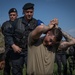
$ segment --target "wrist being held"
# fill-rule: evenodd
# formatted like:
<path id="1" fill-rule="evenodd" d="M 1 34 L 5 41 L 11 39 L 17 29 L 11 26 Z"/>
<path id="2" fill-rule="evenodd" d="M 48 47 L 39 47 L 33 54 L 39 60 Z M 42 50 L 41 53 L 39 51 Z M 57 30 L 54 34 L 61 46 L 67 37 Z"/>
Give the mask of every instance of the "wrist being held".
<path id="1" fill-rule="evenodd" d="M 55 25 L 50 24 L 48 25 L 49 29 L 51 29 L 55 28 Z"/>
<path id="2" fill-rule="evenodd" d="M 54 18 L 55 19 L 51 20 L 49 25 L 48 25 L 50 29 L 54 28 L 58 28 L 58 19 Z"/>

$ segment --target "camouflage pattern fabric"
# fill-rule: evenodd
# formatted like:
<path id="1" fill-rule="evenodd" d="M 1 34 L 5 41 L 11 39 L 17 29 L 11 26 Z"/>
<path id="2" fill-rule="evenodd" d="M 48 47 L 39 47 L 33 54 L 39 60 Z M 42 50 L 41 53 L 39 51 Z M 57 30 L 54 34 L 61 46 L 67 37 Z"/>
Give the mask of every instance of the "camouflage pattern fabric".
<path id="1" fill-rule="evenodd" d="M 4 37 L 1 32 L 0 30 L 0 54 L 4 53 L 5 52 L 4 41 Z"/>

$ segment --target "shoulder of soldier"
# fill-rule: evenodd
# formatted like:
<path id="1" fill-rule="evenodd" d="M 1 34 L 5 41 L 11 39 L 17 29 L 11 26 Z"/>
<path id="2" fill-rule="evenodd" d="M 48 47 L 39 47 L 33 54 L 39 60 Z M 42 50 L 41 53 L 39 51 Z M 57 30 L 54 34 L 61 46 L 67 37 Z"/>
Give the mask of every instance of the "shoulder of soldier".
<path id="1" fill-rule="evenodd" d="M 24 16 L 17 18 L 17 20 L 21 20 L 24 19 Z"/>
<path id="2" fill-rule="evenodd" d="M 33 18 L 32 19 L 37 21 L 37 19 Z"/>
<path id="3" fill-rule="evenodd" d="M 39 19 L 36 21 L 38 21 L 38 25 L 43 25 L 45 23 Z"/>
<path id="4" fill-rule="evenodd" d="M 10 21 L 6 21 L 1 25 L 3 26 L 8 24 L 9 22 Z"/>
<path id="5" fill-rule="evenodd" d="M 9 21 L 6 21 L 2 24 L 1 29 L 8 28 L 10 26 L 12 26 Z"/>
<path id="6" fill-rule="evenodd" d="M 44 22 L 42 20 L 33 18 L 33 20 L 39 21 L 40 22 Z"/>
<path id="7" fill-rule="evenodd" d="M 24 18 L 22 17 L 17 18 L 14 22 L 15 23 L 16 23 Z"/>
<path id="8" fill-rule="evenodd" d="M 14 27 L 21 22 L 22 22 L 22 17 L 20 17 L 16 19 L 13 24 Z"/>

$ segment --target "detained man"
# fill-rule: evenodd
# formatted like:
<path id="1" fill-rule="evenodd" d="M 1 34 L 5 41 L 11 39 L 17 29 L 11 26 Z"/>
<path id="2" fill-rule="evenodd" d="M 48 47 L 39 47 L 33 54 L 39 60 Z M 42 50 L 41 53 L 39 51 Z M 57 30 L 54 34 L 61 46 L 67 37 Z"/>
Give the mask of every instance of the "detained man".
<path id="1" fill-rule="evenodd" d="M 27 74 L 30 75 L 53 75 L 54 63 L 55 58 L 55 54 L 58 48 L 66 48 L 71 45 L 75 44 L 75 39 L 71 37 L 71 36 L 64 32 L 60 29 L 58 27 L 58 21 L 57 19 L 53 19 L 48 26 L 42 25 L 41 25 L 37 27 L 29 34 L 28 45 L 28 55 L 27 70 Z M 66 39 L 68 40 L 64 42 L 61 42 L 62 36 L 62 34 L 65 38 Z M 44 32 L 46 35 L 42 37 L 40 37 Z"/>

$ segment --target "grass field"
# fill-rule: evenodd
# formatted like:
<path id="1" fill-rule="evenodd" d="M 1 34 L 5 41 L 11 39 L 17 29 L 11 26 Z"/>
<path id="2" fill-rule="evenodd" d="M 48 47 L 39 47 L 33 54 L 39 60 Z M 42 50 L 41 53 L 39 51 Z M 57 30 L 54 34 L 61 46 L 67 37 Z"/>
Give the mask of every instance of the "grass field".
<path id="1" fill-rule="evenodd" d="M 55 62 L 54 69 L 54 75 L 58 75 L 57 72 L 57 64 Z M 68 62 L 67 64 L 67 75 L 70 75 L 69 67 L 68 66 Z M 75 70 L 71 71 L 73 72 L 73 75 L 75 75 Z M 62 67 L 62 73 L 63 73 L 63 65 Z M 62 74 L 62 75 L 63 75 L 63 74 Z"/>
<path id="2" fill-rule="evenodd" d="M 57 72 L 57 66 L 55 62 L 54 69 L 54 75 L 58 75 Z M 26 71 L 26 70 L 25 66 L 23 70 L 23 75 L 25 75 Z M 69 68 L 67 68 L 68 74 L 69 75 L 70 75 Z M 3 71 L 1 69 L 0 74 L 1 75 L 3 75 Z M 73 72 L 73 75 L 75 75 L 75 69 Z M 62 71 L 63 73 L 63 70 Z M 63 75 L 63 74 L 62 73 L 62 75 Z"/>

